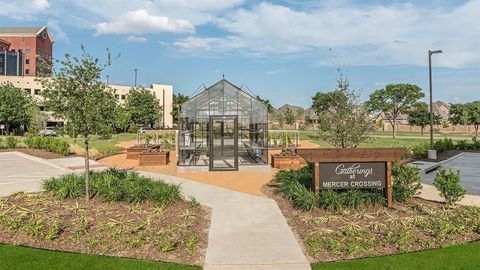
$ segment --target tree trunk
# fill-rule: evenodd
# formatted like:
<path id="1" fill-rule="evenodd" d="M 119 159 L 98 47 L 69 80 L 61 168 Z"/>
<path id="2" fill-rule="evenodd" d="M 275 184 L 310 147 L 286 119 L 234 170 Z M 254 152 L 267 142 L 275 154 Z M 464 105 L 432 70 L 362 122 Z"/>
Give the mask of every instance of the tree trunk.
<path id="1" fill-rule="evenodd" d="M 86 196 L 85 198 L 87 202 L 90 198 L 89 189 L 89 141 L 87 137 L 85 140 L 85 187 Z"/>
<path id="2" fill-rule="evenodd" d="M 424 134 L 424 128 L 422 125 L 421 130 L 421 136 L 425 135 Z"/>
<path id="3" fill-rule="evenodd" d="M 395 119 L 392 125 L 392 131 L 393 139 L 395 139 Z"/>

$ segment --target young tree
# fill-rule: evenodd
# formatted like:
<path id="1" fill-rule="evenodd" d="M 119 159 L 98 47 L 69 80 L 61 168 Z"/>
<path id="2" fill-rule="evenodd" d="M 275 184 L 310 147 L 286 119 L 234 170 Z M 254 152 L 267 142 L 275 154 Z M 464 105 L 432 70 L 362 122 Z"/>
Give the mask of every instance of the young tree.
<path id="1" fill-rule="evenodd" d="M 285 122 L 284 116 L 279 110 L 278 113 L 274 113 L 274 117 L 275 119 L 278 123 L 280 127 L 283 127 L 283 125 Z"/>
<path id="2" fill-rule="evenodd" d="M 382 112 L 392 127 L 393 138 L 395 138 L 395 127 L 398 116 L 403 113 L 407 113 L 424 95 L 421 88 L 415 85 L 409 84 L 389 84 L 384 89 L 380 89 L 373 92 L 366 103 L 366 106 L 373 112 L 378 111 Z"/>
<path id="3" fill-rule="evenodd" d="M 429 125 L 430 123 L 430 114 L 428 105 L 424 102 L 419 102 L 409 111 L 408 116 L 408 121 L 410 126 L 420 126 L 421 128 L 421 135 L 423 135 L 425 126 Z M 434 114 L 434 124 L 437 125 L 441 123 L 440 115 Z"/>
<path id="4" fill-rule="evenodd" d="M 271 104 L 270 100 L 261 98 L 258 94 L 256 97 L 256 99 L 257 99 L 264 104 L 267 108 L 268 113 L 272 113 L 273 111 L 273 106 Z"/>
<path id="5" fill-rule="evenodd" d="M 40 80 L 45 90 L 41 93 L 44 98 L 44 104 L 48 111 L 52 111 L 56 116 L 64 119 L 75 129 L 76 133 L 83 136 L 85 145 L 85 182 L 86 200 L 90 198 L 89 189 L 89 141 L 91 136 L 96 134 L 101 135 L 105 132 L 109 132 L 114 122 L 115 116 L 116 99 L 111 89 L 100 80 L 102 71 L 111 63 L 108 51 L 105 63 L 101 64 L 98 59 L 90 56 L 82 45 L 82 53 L 81 57 L 73 57 L 69 54 L 65 54 L 65 60 L 54 61 L 60 65 L 59 71 L 54 71 L 55 75 L 50 78 L 41 78 Z"/>
<path id="6" fill-rule="evenodd" d="M 116 106 L 115 111 L 115 119 L 114 124 L 116 128 L 121 129 L 125 133 L 128 127 L 132 122 L 132 118 L 130 113 L 128 109 L 127 109 L 125 105 L 120 105 L 120 104 Z"/>
<path id="7" fill-rule="evenodd" d="M 458 125 L 462 124 L 466 126 L 473 125 L 475 130 L 475 138 L 479 137 L 478 136 L 478 131 L 480 123 L 480 101 L 469 102 L 471 103 L 459 104 L 451 104 L 449 114 L 449 121 L 454 125 Z"/>
<path id="8" fill-rule="evenodd" d="M 29 121 L 27 129 L 30 134 L 38 134 L 40 130 L 42 130 L 45 126 L 48 119 L 48 115 L 40 110 L 37 104 L 33 104 L 28 108 L 27 113 L 29 117 Z"/>
<path id="9" fill-rule="evenodd" d="M 131 115 L 133 123 L 139 125 L 143 125 L 153 127 L 154 123 L 161 118 L 161 107 L 158 100 L 153 93 L 149 91 L 142 87 L 138 88 L 132 88 L 127 97 L 126 106 Z"/>
<path id="10" fill-rule="evenodd" d="M 11 128 L 15 128 L 24 125 L 28 124 L 29 118 L 27 111 L 31 103 L 31 97 L 28 95 L 21 89 L 15 87 L 10 83 L 0 84 L 0 124 L 5 124 L 7 134 L 10 132 Z"/>
<path id="11" fill-rule="evenodd" d="M 178 125 L 180 110 L 181 105 L 189 99 L 189 97 L 185 95 L 174 93 L 173 96 L 173 108 L 171 114 L 173 119 L 173 123 L 174 125 Z"/>
<path id="12" fill-rule="evenodd" d="M 312 106 L 315 110 L 319 118 L 320 137 L 333 146 L 339 148 L 355 148 L 361 143 L 366 141 L 370 138 L 369 133 L 376 129 L 374 123 L 365 107 L 358 102 L 358 97 L 353 90 L 349 90 L 349 82 L 341 76 L 338 82 L 337 88 L 331 92 L 319 92 L 312 98 L 313 102 Z"/>
<path id="13" fill-rule="evenodd" d="M 292 110 L 289 108 L 287 108 L 283 114 L 285 123 L 289 125 L 291 125 L 295 123 L 295 117 Z"/>

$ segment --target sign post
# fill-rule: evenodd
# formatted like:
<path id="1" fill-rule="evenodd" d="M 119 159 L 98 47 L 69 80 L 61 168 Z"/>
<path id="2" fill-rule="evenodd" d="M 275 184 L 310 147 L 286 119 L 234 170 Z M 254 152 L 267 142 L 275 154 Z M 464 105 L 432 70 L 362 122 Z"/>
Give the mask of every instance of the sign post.
<path id="1" fill-rule="evenodd" d="M 318 195 L 321 189 L 328 189 L 375 188 L 384 190 L 384 194 L 387 199 L 387 206 L 392 207 L 393 186 L 392 175 L 392 162 L 401 158 L 407 151 L 405 148 L 358 148 L 338 149 L 304 148 L 306 149 L 296 149 L 296 153 L 313 165 L 312 176 L 313 191 Z"/>

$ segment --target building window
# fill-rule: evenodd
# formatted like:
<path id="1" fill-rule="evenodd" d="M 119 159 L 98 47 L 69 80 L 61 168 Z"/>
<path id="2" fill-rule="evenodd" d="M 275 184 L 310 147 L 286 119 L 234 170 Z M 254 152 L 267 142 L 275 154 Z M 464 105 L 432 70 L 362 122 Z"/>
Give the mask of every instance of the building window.
<path id="1" fill-rule="evenodd" d="M 25 74 L 27 75 L 31 74 L 30 73 L 29 69 L 25 69 Z"/>
<path id="2" fill-rule="evenodd" d="M 34 95 L 40 95 L 40 89 L 35 89 L 34 91 Z"/>
<path id="3" fill-rule="evenodd" d="M 26 94 L 31 95 L 31 90 L 32 89 L 28 88 L 23 89 L 25 90 Z"/>
<path id="4" fill-rule="evenodd" d="M 29 55 L 30 53 L 30 49 L 26 49 L 25 52 L 26 55 Z"/>
<path id="5" fill-rule="evenodd" d="M 30 60 L 29 59 L 25 59 L 25 63 L 26 65 L 30 64 Z"/>
<path id="6" fill-rule="evenodd" d="M 121 95 L 121 99 L 124 100 L 126 99 L 126 95 Z"/>

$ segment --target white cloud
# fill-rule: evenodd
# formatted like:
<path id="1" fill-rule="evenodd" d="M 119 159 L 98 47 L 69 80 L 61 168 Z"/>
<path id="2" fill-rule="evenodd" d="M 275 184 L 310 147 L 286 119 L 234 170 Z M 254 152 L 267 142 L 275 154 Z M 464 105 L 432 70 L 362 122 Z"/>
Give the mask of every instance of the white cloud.
<path id="1" fill-rule="evenodd" d="M 53 37 L 54 41 L 59 41 L 67 43 L 70 41 L 67 35 L 62 29 L 59 24 L 57 20 L 49 20 L 47 24 L 48 29 L 52 32 Z"/>
<path id="2" fill-rule="evenodd" d="M 286 70 L 285 68 L 282 68 L 278 69 L 270 70 L 266 71 L 266 75 L 274 75 L 285 72 Z"/>
<path id="3" fill-rule="evenodd" d="M 96 24 L 95 27 L 98 35 L 105 34 L 131 34 L 154 33 L 168 32 L 175 33 L 191 33 L 195 30 L 193 25 L 189 20 L 173 19 L 163 16 L 150 15 L 147 10 L 139 9 L 140 10 L 130 11 L 125 13 L 114 20 L 109 22 L 104 22 Z"/>
<path id="4" fill-rule="evenodd" d="M 124 38 L 124 42 L 125 41 L 129 43 L 142 43 L 147 41 L 147 38 L 139 36 L 135 36 L 131 35 Z"/>
<path id="5" fill-rule="evenodd" d="M 403 64 L 426 65 L 427 49 L 443 49 L 445 54 L 435 56 L 436 65 L 452 67 L 460 67 L 480 64 L 480 55 L 477 51 L 480 46 L 480 25 L 477 18 L 480 13 L 480 0 L 474 0 L 450 9 L 439 7 L 435 8 L 410 4 L 380 5 L 367 5 L 359 6 L 345 1 L 331 5 L 319 5 L 304 11 L 264 2 L 246 9 L 242 8 L 226 14 L 216 21 L 216 25 L 227 33 L 224 37 L 216 38 L 214 43 L 211 38 L 191 37 L 174 43 L 185 50 L 190 45 L 197 50 L 203 47 L 211 52 L 232 52 L 258 55 L 310 53 L 318 58 L 321 64 L 330 64 L 333 56 L 328 53 L 328 48 L 334 48 L 335 53 L 340 59 L 340 63 L 350 65 L 387 64 Z"/>
<path id="6" fill-rule="evenodd" d="M 50 3 L 48 0 L 33 0 L 32 3 L 33 7 L 36 9 L 40 10 L 44 10 L 50 7 L 51 4 Z"/>

